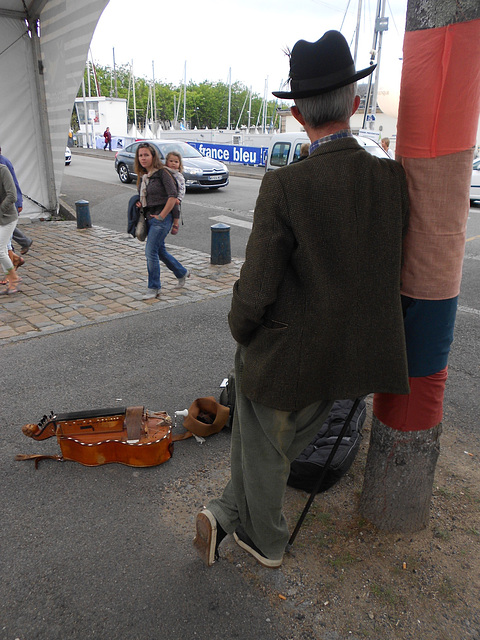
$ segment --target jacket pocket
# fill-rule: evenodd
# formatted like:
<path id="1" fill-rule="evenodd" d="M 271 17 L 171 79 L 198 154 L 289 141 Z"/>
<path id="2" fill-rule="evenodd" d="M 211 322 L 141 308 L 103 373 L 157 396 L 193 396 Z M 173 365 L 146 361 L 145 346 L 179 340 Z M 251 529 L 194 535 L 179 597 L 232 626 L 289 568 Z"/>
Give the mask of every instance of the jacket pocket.
<path id="1" fill-rule="evenodd" d="M 272 330 L 287 329 L 289 326 L 285 323 L 268 318 L 267 318 L 262 321 L 262 326 L 263 328 Z"/>

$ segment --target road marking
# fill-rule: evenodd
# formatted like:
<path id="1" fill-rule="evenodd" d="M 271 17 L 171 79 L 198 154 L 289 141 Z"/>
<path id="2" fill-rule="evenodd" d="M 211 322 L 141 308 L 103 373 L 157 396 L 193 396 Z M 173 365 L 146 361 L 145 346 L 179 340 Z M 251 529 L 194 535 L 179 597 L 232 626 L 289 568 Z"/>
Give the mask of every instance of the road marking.
<path id="1" fill-rule="evenodd" d="M 480 238 L 480 235 L 477 235 L 466 239 L 466 242 L 469 242 L 476 239 Z"/>
<path id="2" fill-rule="evenodd" d="M 232 212 L 233 210 L 232 208 L 224 207 L 216 205 L 196 202 L 190 200 L 186 200 L 184 204 L 192 205 L 203 208 L 219 210 L 223 211 Z"/>
<path id="3" fill-rule="evenodd" d="M 464 312 L 480 316 L 480 310 L 458 305 L 458 310 Z"/>
<path id="4" fill-rule="evenodd" d="M 249 229 L 252 229 L 253 223 L 248 221 L 236 219 L 228 216 L 221 215 L 219 216 L 211 217 L 208 219 L 227 224 L 241 227 Z"/>

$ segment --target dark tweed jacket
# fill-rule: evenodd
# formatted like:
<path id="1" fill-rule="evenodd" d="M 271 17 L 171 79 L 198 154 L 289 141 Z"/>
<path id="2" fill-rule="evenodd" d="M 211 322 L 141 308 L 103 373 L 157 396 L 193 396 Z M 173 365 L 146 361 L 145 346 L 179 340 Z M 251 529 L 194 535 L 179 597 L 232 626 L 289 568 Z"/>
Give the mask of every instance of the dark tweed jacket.
<path id="1" fill-rule="evenodd" d="M 247 346 L 243 390 L 248 398 L 270 407 L 288 411 L 298 410 L 320 399 L 352 398 L 372 392 L 386 392 L 404 394 L 409 392 L 400 286 L 403 235 L 407 227 L 408 197 L 404 169 L 395 161 L 373 157 L 351 137 L 323 144 L 305 161 L 265 174 L 255 208 L 254 223 L 240 277 L 234 287 L 229 323 L 235 341 Z"/>

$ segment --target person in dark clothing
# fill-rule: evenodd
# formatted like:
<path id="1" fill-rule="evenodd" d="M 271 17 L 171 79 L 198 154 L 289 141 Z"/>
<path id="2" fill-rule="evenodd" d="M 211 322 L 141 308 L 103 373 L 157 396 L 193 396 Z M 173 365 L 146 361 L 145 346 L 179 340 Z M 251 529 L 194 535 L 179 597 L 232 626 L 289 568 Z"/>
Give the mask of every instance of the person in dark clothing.
<path id="1" fill-rule="evenodd" d="M 20 253 L 23 255 L 27 253 L 33 243 L 33 240 L 25 235 L 18 227 L 15 227 L 12 237 L 8 245 L 8 252 L 16 270 L 21 266 L 25 264 L 25 259 L 15 253 L 13 248 L 12 241 L 20 245 L 21 249 Z M 0 148 L 0 164 L 4 164 L 9 169 L 15 185 L 17 197 L 15 204 L 18 213 L 20 214 L 23 208 L 23 197 L 15 171 L 13 165 L 9 159 L 1 154 L 1 146 Z M 1 279 L 0 284 L 5 284 L 5 280 Z"/>
<path id="2" fill-rule="evenodd" d="M 0 263 L 6 278 L 1 282 L 7 286 L 0 291 L 0 295 L 10 295 L 18 292 L 20 279 L 16 272 L 15 266 L 11 258 L 11 253 L 8 249 L 10 239 L 18 219 L 18 213 L 15 205 L 16 195 L 16 189 L 14 181 L 8 167 L 0 162 Z"/>
<path id="3" fill-rule="evenodd" d="M 112 151 L 111 144 L 112 136 L 109 127 L 107 127 L 103 134 L 105 142 L 104 149 L 105 151 L 107 147 L 108 145 L 109 150 Z"/>
<path id="4" fill-rule="evenodd" d="M 234 285 L 231 308 L 228 318 L 232 335 L 236 342 L 235 377 L 236 398 L 231 440 L 231 477 L 222 493 L 197 514 L 194 547 L 204 563 L 210 567 L 218 556 L 218 547 L 227 534 L 233 534 L 236 543 L 265 567 L 280 568 L 290 535 L 282 507 L 291 464 L 320 429 L 336 398 L 355 398 L 374 392 L 409 394 L 409 385 L 400 286 L 403 236 L 408 225 L 408 190 L 403 166 L 389 159 L 373 157 L 355 141 L 350 128 L 350 118 L 360 105 L 355 82 L 373 72 L 375 65 L 357 72 L 346 39 L 337 31 L 329 31 L 315 43 L 298 40 L 290 54 L 290 92 L 274 92 L 275 97 L 295 100 L 291 111 L 311 140 L 310 154 L 305 160 L 265 173 L 255 206 L 254 221 L 239 279 Z"/>

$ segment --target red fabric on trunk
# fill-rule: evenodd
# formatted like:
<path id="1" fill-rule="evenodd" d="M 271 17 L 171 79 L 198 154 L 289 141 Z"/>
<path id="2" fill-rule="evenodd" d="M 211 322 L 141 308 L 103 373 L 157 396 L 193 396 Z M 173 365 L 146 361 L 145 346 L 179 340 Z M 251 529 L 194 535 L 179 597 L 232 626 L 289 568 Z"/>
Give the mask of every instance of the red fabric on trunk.
<path id="1" fill-rule="evenodd" d="M 432 428 L 442 422 L 443 410 L 443 400 L 445 387 L 448 374 L 448 366 L 434 375 L 417 378 L 409 378 L 410 388 L 410 394 L 401 395 L 391 394 L 375 394 L 373 402 L 373 412 L 380 422 L 393 429 L 401 431 L 420 431 Z"/>
<path id="2" fill-rule="evenodd" d="M 404 40 L 404 54 L 398 120 L 396 154 L 411 158 L 429 158 L 463 151 L 475 146 L 480 106 L 480 19 L 437 28 L 406 32 Z"/>

